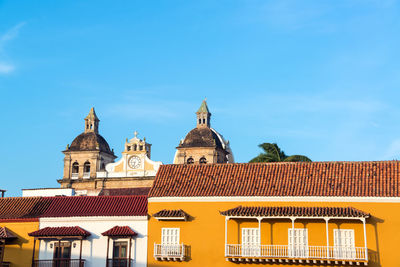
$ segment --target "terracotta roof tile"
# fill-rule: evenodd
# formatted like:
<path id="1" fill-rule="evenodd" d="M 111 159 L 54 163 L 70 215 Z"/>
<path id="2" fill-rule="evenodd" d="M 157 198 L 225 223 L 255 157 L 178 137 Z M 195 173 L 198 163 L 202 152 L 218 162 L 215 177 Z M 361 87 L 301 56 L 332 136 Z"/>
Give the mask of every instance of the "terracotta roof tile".
<path id="1" fill-rule="evenodd" d="M 0 219 L 17 219 L 36 218 L 40 217 L 43 212 L 48 208 L 51 203 L 52 199 L 51 198 L 33 197 L 11 197 L 7 198 L 0 198 Z"/>
<path id="2" fill-rule="evenodd" d="M 52 201 L 49 207 L 42 215 L 42 217 L 62 217 L 85 216 L 147 216 L 147 196 L 73 196 L 71 197 L 51 197 Z"/>
<path id="3" fill-rule="evenodd" d="M 8 228 L 4 227 L 0 227 L 0 239 L 12 239 L 17 238 L 17 236 L 11 232 Z"/>
<path id="4" fill-rule="evenodd" d="M 229 164 L 181 165 L 162 165 L 158 171 L 152 188 L 148 197 L 177 197 L 212 196 L 345 196 L 378 197 L 400 197 L 400 161 L 372 161 L 370 162 L 299 162 L 277 163 L 251 163 Z"/>
<path id="5" fill-rule="evenodd" d="M 72 227 L 46 227 L 42 229 L 29 233 L 28 234 L 29 236 L 40 237 L 47 237 L 62 236 L 66 237 L 79 236 L 86 237 L 92 235 L 87 231 L 78 226 L 74 226 Z"/>
<path id="6" fill-rule="evenodd" d="M 133 231 L 130 227 L 126 226 L 116 226 L 102 233 L 103 236 L 117 237 L 120 236 L 120 237 L 125 236 L 136 236 L 137 234 L 137 233 Z"/>
<path id="7" fill-rule="evenodd" d="M 153 217 L 164 218 L 177 217 L 188 218 L 189 216 L 187 213 L 180 209 L 178 210 L 167 210 L 165 209 L 153 214 Z"/>
<path id="8" fill-rule="evenodd" d="M 285 217 L 293 216 L 300 217 L 344 217 L 367 218 L 371 215 L 360 210 L 356 209 L 352 207 L 293 207 L 289 206 L 283 207 L 262 207 L 258 206 L 254 207 L 244 207 L 240 206 L 226 211 L 221 212 L 220 211 L 221 215 L 228 216 L 263 216 L 270 217 L 268 216 Z"/>

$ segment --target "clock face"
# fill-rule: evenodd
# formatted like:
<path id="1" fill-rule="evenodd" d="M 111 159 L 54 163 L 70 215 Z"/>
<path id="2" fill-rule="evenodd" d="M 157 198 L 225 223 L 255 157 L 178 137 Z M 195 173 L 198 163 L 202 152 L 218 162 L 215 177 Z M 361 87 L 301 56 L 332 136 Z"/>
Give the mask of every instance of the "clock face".
<path id="1" fill-rule="evenodd" d="M 140 158 L 136 156 L 132 156 L 131 158 L 130 156 L 128 163 L 131 168 L 136 169 L 140 167 L 141 163 L 141 162 Z"/>

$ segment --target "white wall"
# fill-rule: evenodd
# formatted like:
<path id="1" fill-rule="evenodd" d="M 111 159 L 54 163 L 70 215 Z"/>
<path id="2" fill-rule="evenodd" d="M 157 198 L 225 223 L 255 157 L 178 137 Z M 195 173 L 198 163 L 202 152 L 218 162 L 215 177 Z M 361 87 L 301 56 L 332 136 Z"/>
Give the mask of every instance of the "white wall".
<path id="1" fill-rule="evenodd" d="M 138 234 L 132 241 L 131 257 L 134 261 L 133 266 L 138 266 L 145 267 L 147 262 L 147 235 L 148 231 L 147 226 L 147 216 L 142 216 L 107 217 L 78 217 L 46 218 L 40 218 L 40 229 L 47 227 L 79 226 L 92 234 L 85 240 L 83 240 L 82 251 L 82 259 L 86 260 L 85 267 L 95 267 L 106 266 L 107 237 L 100 235 L 104 232 L 115 226 L 128 226 Z M 40 243 L 39 260 L 53 259 L 54 244 L 50 249 L 50 243 L 55 243 L 59 241 L 51 240 L 47 241 L 43 240 Z M 72 246 L 71 259 L 79 259 L 80 244 L 80 240 L 73 240 Z M 109 258 L 112 259 L 112 251 L 113 243 L 110 239 Z M 128 240 L 129 239 L 118 239 L 117 241 Z M 74 243 L 76 243 L 76 247 L 73 248 Z"/>
<path id="2" fill-rule="evenodd" d="M 74 189 L 68 188 L 45 188 L 41 189 L 22 189 L 22 196 L 25 197 L 33 197 L 40 196 L 44 197 L 57 196 L 71 196 L 75 195 Z"/>

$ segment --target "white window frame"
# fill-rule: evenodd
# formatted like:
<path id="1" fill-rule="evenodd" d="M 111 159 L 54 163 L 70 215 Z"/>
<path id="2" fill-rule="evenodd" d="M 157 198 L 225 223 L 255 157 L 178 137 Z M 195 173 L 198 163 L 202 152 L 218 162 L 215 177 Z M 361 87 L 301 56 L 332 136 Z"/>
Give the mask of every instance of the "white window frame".
<path id="1" fill-rule="evenodd" d="M 309 254 L 308 243 L 308 229 L 304 228 L 289 228 L 288 231 L 288 253 L 290 257 L 301 258 L 307 258 Z M 303 242 L 299 243 L 295 241 L 299 238 L 303 239 Z"/>
<path id="2" fill-rule="evenodd" d="M 241 242 L 242 246 L 242 255 L 245 256 L 260 256 L 260 250 L 261 246 L 260 241 L 260 233 L 259 228 L 242 228 Z M 253 242 L 243 242 L 250 237 L 251 236 L 252 236 Z"/>
<path id="3" fill-rule="evenodd" d="M 355 238 L 354 229 L 333 229 L 334 233 L 334 257 L 338 259 L 355 259 L 356 255 L 355 242 Z M 347 235 L 347 238 L 350 238 L 350 245 L 342 245 L 343 235 Z"/>
<path id="4" fill-rule="evenodd" d="M 168 257 L 180 257 L 182 253 L 181 248 L 182 246 L 179 244 L 180 240 L 180 228 L 162 228 L 161 231 L 161 254 Z"/>

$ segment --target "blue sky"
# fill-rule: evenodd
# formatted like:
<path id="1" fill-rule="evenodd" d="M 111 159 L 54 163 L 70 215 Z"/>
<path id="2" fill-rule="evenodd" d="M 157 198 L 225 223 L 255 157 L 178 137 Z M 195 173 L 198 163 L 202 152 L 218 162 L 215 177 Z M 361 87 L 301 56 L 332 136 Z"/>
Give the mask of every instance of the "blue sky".
<path id="1" fill-rule="evenodd" d="M 62 177 L 63 157 L 62 151 L 83 129 L 83 119 L 93 105 L 100 119 L 100 131 L 119 157 L 125 140 L 136 130 L 152 144 L 152 159 L 171 164 L 177 144 L 195 124 L 195 112 L 206 96 L 212 115 L 212 126 L 229 140 L 237 162 L 247 162 L 261 151 L 256 146 L 263 142 L 276 142 L 288 154 L 305 154 L 315 161 L 348 160 L 385 160 L 398 159 L 400 154 L 400 2 L 390 0 L 296 1 L 283 0 L 169 1 L 22 1 L 0 0 L 0 148 L 0 188 L 8 190 L 7 196 L 19 196 L 21 188 L 58 187 L 56 180 Z"/>

